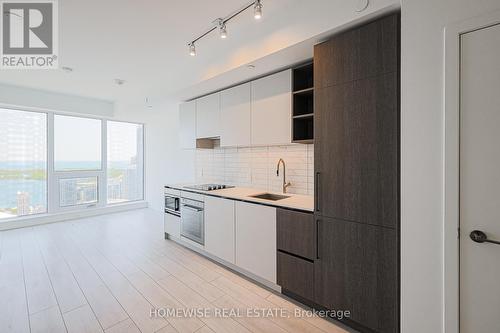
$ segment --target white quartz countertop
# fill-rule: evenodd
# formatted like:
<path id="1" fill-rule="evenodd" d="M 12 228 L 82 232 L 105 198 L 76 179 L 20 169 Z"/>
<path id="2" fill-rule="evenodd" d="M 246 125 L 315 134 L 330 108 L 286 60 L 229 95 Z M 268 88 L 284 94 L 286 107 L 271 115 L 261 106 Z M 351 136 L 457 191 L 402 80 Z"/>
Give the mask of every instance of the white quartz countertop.
<path id="1" fill-rule="evenodd" d="M 172 185 L 167 185 L 164 187 L 168 188 L 197 193 L 213 196 L 262 204 L 272 206 L 308 211 L 314 211 L 314 200 L 313 196 L 302 195 L 287 193 L 285 194 L 281 193 L 271 192 L 264 190 L 252 188 L 238 187 L 209 191 L 204 191 L 184 188 L 192 184 L 176 184 Z M 290 196 L 287 198 L 275 201 L 251 197 L 253 195 L 263 194 L 261 193 L 269 193 Z"/>

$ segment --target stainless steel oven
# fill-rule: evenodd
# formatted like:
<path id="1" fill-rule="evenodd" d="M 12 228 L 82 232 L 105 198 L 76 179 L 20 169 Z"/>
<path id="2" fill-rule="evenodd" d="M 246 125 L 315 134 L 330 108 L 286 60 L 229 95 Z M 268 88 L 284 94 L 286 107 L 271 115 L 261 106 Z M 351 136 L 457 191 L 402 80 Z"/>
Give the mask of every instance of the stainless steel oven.
<path id="1" fill-rule="evenodd" d="M 204 203 L 201 201 L 185 198 L 181 198 L 181 236 L 191 240 L 201 245 L 204 245 Z"/>
<path id="2" fill-rule="evenodd" d="M 171 214 L 173 215 L 180 216 L 180 198 L 174 195 L 173 195 L 166 193 L 165 196 L 165 213 Z"/>

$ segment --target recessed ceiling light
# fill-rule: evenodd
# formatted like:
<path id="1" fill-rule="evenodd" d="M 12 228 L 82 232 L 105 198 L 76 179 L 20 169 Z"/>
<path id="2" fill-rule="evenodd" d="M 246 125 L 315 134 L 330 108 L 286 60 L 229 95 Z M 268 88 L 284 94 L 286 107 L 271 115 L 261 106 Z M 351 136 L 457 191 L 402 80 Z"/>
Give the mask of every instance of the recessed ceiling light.
<path id="1" fill-rule="evenodd" d="M 65 66 L 61 67 L 61 68 L 64 72 L 69 73 L 73 72 L 73 68 Z"/>
<path id="2" fill-rule="evenodd" d="M 122 79 L 114 79 L 115 84 L 119 85 L 119 86 L 123 85 L 126 81 Z"/>

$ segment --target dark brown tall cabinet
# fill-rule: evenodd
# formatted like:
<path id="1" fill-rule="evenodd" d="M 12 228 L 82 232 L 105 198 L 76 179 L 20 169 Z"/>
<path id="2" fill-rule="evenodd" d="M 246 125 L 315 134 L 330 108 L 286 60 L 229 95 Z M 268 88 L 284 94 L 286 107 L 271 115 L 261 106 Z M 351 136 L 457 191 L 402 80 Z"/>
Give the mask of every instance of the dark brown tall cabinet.
<path id="1" fill-rule="evenodd" d="M 314 289 L 313 302 L 328 309 L 349 310 L 352 316 L 347 322 L 362 331 L 399 332 L 399 255 L 400 197 L 399 190 L 400 160 L 399 151 L 400 134 L 399 121 L 400 115 L 400 14 L 393 14 L 340 34 L 314 47 L 314 95 L 315 115 L 314 119 L 315 167 L 315 220 L 317 224 L 317 257 L 314 261 Z"/>

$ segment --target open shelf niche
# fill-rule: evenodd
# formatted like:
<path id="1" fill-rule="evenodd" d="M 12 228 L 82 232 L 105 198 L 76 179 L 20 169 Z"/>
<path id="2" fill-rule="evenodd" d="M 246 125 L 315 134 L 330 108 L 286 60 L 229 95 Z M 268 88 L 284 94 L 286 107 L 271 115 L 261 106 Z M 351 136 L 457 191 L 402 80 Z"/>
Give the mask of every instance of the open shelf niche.
<path id="1" fill-rule="evenodd" d="M 314 133 L 314 89 L 313 84 L 314 80 L 313 75 L 313 62 L 309 62 L 294 68 L 293 69 L 293 109 L 292 116 L 292 142 L 297 143 L 313 143 Z"/>

